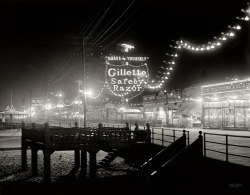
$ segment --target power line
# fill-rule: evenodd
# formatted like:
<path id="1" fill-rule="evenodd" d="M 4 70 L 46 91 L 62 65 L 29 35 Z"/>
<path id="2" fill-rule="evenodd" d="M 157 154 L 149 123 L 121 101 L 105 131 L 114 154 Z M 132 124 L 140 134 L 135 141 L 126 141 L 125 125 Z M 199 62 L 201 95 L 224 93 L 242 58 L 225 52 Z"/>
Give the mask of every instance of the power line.
<path id="1" fill-rule="evenodd" d="M 109 7 L 108 7 L 100 19 L 95 26 L 87 36 L 86 39 L 87 41 L 88 39 L 92 34 L 94 31 L 99 25 L 102 21 L 105 16 L 115 1 L 113 0 Z"/>
<path id="2" fill-rule="evenodd" d="M 102 51 L 107 48 L 118 39 L 128 31 L 141 17 L 140 18 L 136 18 L 138 19 L 136 20 L 124 31 L 111 42 L 109 44 L 98 51 L 92 53 L 98 53 Z"/>
<path id="3" fill-rule="evenodd" d="M 137 8 L 130 16 L 131 17 L 129 17 L 119 26 L 111 33 L 104 39 L 96 45 L 94 46 L 94 45 L 102 36 L 91 46 L 94 47 L 96 47 L 102 43 L 110 37 L 117 31 L 131 18 L 141 7 L 141 6 Z M 111 26 L 103 35 L 107 33 L 110 29 L 111 28 L 113 27 Z M 128 29 L 136 23 L 134 21 L 133 25 L 130 25 L 130 27 Z M 138 19 L 138 17 L 136 21 L 137 23 Z M 105 48 L 107 48 L 106 46 Z"/>
<path id="4" fill-rule="evenodd" d="M 66 63 L 73 57 L 73 53 L 76 48 L 73 48 L 68 55 L 68 56 L 62 66 L 59 67 L 54 73 L 51 77 L 53 77 L 47 82 L 51 82 L 50 83 L 58 77 L 63 70 L 63 69 L 67 67 L 68 64 Z M 106 3 L 106 0 L 103 6 L 98 13 L 91 23 L 87 28 L 84 33 L 82 32 L 84 31 L 85 27 L 83 28 L 79 34 L 79 36 L 83 33 L 84 34 L 87 33 L 88 29 L 90 28 L 92 24 L 95 20 L 101 11 L 104 7 Z"/>

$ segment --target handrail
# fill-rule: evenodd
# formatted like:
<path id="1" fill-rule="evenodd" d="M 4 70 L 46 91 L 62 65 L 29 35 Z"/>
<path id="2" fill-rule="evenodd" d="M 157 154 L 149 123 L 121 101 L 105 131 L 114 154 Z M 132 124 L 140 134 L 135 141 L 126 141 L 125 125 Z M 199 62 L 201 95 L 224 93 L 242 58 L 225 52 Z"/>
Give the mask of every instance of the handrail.
<path id="1" fill-rule="evenodd" d="M 151 133 L 151 139 L 153 144 L 155 140 L 156 141 L 161 141 L 161 144 L 163 147 L 165 142 L 170 143 L 176 142 L 174 141 L 182 136 L 180 135 L 181 136 L 176 136 L 176 132 L 180 132 L 183 133 L 183 130 L 169 129 L 157 127 L 153 127 Z M 187 140 L 187 145 L 189 145 L 189 131 L 186 131 L 185 129 L 185 131 L 187 134 L 186 138 Z M 173 141 L 171 141 L 164 139 L 167 137 L 172 137 L 173 139 Z M 155 135 L 161 136 L 161 140 L 160 138 L 155 138 L 154 134 Z M 165 134 L 166 131 L 172 132 L 172 134 Z M 161 131 L 161 133 L 157 133 L 156 131 Z"/>
<path id="2" fill-rule="evenodd" d="M 208 135 L 213 135 L 226 136 L 227 135 L 233 137 L 239 137 L 246 138 L 250 138 L 250 136 L 244 136 L 234 135 L 224 134 L 210 133 L 204 133 Z"/>
<path id="3" fill-rule="evenodd" d="M 250 149 L 250 146 L 243 145 L 237 144 L 229 143 L 229 137 L 232 138 L 236 137 L 239 138 L 245 138 L 249 139 L 250 137 L 250 136 L 246 136 L 232 135 L 225 134 L 209 133 L 204 133 L 204 154 L 205 158 L 207 156 L 206 151 L 210 151 L 219 153 L 224 154 L 225 154 L 226 160 L 226 162 L 230 161 L 228 159 L 229 156 L 235 156 L 245 158 L 250 158 L 250 156 L 241 155 L 233 153 L 229 151 L 229 146 L 231 146 L 241 148 L 246 148 Z M 226 151 L 224 152 L 220 151 L 215 149 L 207 148 L 207 143 L 217 144 L 224 145 Z M 224 136 L 225 138 L 225 143 L 214 141 L 207 140 L 207 135 L 220 136 Z"/>

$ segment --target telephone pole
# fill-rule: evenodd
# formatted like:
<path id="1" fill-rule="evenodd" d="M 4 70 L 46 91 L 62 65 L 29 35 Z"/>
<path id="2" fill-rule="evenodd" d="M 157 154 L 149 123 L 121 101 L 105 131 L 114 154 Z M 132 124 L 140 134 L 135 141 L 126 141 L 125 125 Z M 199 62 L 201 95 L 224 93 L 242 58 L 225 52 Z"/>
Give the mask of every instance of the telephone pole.
<path id="1" fill-rule="evenodd" d="M 77 81 L 75 82 L 78 83 L 78 91 L 77 106 L 77 112 L 78 110 L 77 120 L 79 123 L 80 125 L 80 119 L 78 115 L 80 115 L 80 103 L 81 105 L 80 100 L 81 100 L 80 95 L 80 91 L 82 82 L 80 79 Z"/>
<path id="2" fill-rule="evenodd" d="M 86 58 L 85 53 L 85 37 L 82 37 L 82 64 L 83 68 L 82 66 L 83 70 L 83 94 L 84 92 L 83 99 L 83 103 L 84 119 L 84 128 L 87 127 L 86 120 L 87 122 L 86 117 L 87 119 L 86 112 L 87 114 L 86 109 L 86 81 L 85 76 L 86 78 L 85 63 L 85 56 Z"/>
<path id="3" fill-rule="evenodd" d="M 50 83 L 48 82 L 46 82 L 46 92 L 45 107 L 45 122 L 47 122 L 47 117 L 48 113 L 47 112 L 48 108 L 48 104 L 49 92 Z"/>

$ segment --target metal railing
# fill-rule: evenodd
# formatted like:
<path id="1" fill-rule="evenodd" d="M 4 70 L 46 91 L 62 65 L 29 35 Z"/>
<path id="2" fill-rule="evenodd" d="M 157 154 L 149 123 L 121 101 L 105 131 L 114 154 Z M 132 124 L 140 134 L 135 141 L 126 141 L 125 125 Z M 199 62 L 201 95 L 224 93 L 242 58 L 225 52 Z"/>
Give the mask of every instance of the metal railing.
<path id="1" fill-rule="evenodd" d="M 151 137 L 152 143 L 155 143 L 155 141 L 160 141 L 162 146 L 166 145 L 163 143 L 172 143 L 183 135 L 184 131 L 186 134 L 187 143 L 189 146 L 189 131 L 184 130 L 168 129 L 153 127 L 151 133 Z"/>
<path id="2" fill-rule="evenodd" d="M 229 156 L 233 156 L 237 157 L 246 158 L 250 159 L 250 156 L 247 156 L 234 153 L 230 149 L 230 147 L 234 147 L 239 149 L 235 151 L 239 151 L 240 148 L 244 148 L 249 149 L 249 152 L 248 152 L 250 155 L 250 146 L 230 143 L 229 144 L 230 140 L 231 139 L 242 138 L 249 139 L 248 143 L 250 143 L 250 136 L 244 136 L 232 135 L 222 134 L 208 133 L 204 133 L 204 138 L 203 136 L 204 142 L 204 154 L 205 158 L 207 155 L 207 151 L 223 154 L 225 155 L 226 162 L 229 162 Z M 223 142 L 207 140 L 207 139 L 209 135 L 212 136 L 218 136 L 213 140 L 218 139 L 218 137 L 224 137 L 224 142 L 225 140 L 224 144 Z M 215 145 L 218 145 L 225 146 L 225 152 L 221 151 L 217 149 L 217 151 Z M 208 148 L 208 143 L 214 144 L 213 145 L 213 150 L 212 148 Z M 244 139 L 241 139 L 241 143 L 242 141 Z M 232 143 L 234 141 L 232 140 L 231 140 Z M 239 141 L 236 142 L 239 143 Z"/>

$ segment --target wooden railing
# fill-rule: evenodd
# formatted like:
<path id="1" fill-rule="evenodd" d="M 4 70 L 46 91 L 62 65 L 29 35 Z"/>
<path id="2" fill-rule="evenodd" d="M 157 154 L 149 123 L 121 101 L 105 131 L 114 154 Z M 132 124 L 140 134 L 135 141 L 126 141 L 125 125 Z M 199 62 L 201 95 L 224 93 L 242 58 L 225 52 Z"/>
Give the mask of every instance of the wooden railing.
<path id="1" fill-rule="evenodd" d="M 29 140 L 29 141 L 34 143 L 37 142 L 44 144 L 46 143 L 46 147 L 50 148 L 54 147 L 58 149 L 63 145 L 68 144 L 68 145 L 62 148 L 68 147 L 75 148 L 78 144 L 80 148 L 81 147 L 93 144 L 95 145 L 99 144 L 105 144 L 105 145 L 113 143 L 131 143 L 135 142 L 136 138 L 135 132 L 128 129 L 126 127 L 122 128 L 108 127 L 90 128 L 91 127 L 85 128 L 81 128 L 77 127 L 73 128 L 53 127 L 48 127 L 50 126 L 45 127 L 42 125 L 33 123 L 32 125 L 27 125 L 23 127 L 22 132 L 22 140 L 25 141 Z"/>
<path id="2" fill-rule="evenodd" d="M 22 127 L 22 123 L 20 122 L 0 122 L 0 129 L 18 129 Z"/>
<path id="3" fill-rule="evenodd" d="M 53 127 L 49 127 L 49 123 L 41 124 L 27 124 L 23 123 L 22 134 L 22 170 L 27 170 L 27 148 L 30 147 L 32 155 L 32 175 L 37 175 L 37 150 L 43 150 L 44 158 L 44 180 L 49 183 L 50 179 L 50 156 L 54 151 L 65 150 L 75 150 L 75 168 L 79 168 L 81 163 L 81 174 L 86 176 L 87 164 L 87 151 L 90 155 L 90 175 L 95 176 L 96 172 L 96 154 L 99 150 L 104 149 L 108 149 L 128 147 L 135 143 L 137 139 L 137 135 L 136 131 L 131 131 L 128 127 L 128 123 L 123 127 L 105 127 L 100 123 L 97 128 L 81 128 L 77 125 L 73 128 Z M 150 128 L 148 130 L 143 132 L 150 132 Z M 145 140 L 146 143 L 148 140 Z"/>

